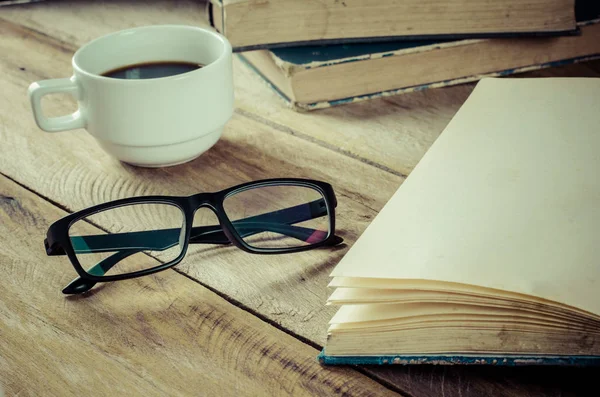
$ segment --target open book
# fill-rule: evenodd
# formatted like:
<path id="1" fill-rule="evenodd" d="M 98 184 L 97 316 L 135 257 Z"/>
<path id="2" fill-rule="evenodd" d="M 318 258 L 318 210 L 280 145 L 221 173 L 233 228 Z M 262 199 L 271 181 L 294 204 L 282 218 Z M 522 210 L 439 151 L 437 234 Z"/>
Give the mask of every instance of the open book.
<path id="1" fill-rule="evenodd" d="M 319 358 L 324 364 L 453 363 L 514 365 L 519 364 L 561 364 L 600 365 L 600 79 L 578 78 L 498 79 L 483 79 L 418 165 L 334 270 L 330 286 L 336 288 L 327 303 L 342 306 L 330 322 L 327 343 Z"/>

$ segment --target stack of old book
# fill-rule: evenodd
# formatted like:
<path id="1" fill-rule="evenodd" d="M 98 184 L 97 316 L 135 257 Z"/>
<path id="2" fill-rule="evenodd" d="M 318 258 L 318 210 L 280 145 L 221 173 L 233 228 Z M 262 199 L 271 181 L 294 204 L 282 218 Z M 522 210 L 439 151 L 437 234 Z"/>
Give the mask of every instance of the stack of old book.
<path id="1" fill-rule="evenodd" d="M 330 0 L 308 1 L 286 0 L 210 0 L 209 15 L 212 25 L 229 39 L 238 55 L 296 110 L 309 110 L 429 88 L 445 86 L 478 80 L 485 76 L 500 76 L 568 63 L 600 58 L 600 0 L 401 0 Z"/>

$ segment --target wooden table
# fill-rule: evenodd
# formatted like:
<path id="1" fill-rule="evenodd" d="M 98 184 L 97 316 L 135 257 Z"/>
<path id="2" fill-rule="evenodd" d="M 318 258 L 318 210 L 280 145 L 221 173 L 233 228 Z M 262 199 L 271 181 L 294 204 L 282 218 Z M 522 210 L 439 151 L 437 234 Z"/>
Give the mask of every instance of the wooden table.
<path id="1" fill-rule="evenodd" d="M 405 366 L 384 367 L 321 367 L 315 359 L 326 338 L 327 323 L 336 308 L 325 306 L 330 271 L 400 185 L 472 90 L 472 85 L 432 90 L 305 114 L 288 111 L 274 93 L 236 59 L 234 63 L 236 111 L 217 145 L 197 160 L 181 166 L 154 170 L 129 167 L 108 157 L 84 130 L 52 134 L 44 133 L 34 125 L 26 93 L 28 85 L 36 80 L 71 76 L 70 60 L 77 47 L 103 34 L 133 26 L 168 23 L 205 25 L 203 4 L 187 1 L 100 1 L 88 2 L 72 0 L 0 8 L 0 381 L 8 396 L 71 395 L 319 395 L 492 396 L 583 395 L 598 373 L 590 369 Z M 64 297 L 60 290 L 76 275 L 65 257 L 47 257 L 42 244 L 48 225 L 67 213 L 112 199 L 145 194 L 182 195 L 221 189 L 237 183 L 268 177 L 306 177 L 332 182 L 338 194 L 338 228 L 347 246 L 284 256 L 250 255 L 232 248 L 209 251 L 193 249 L 176 269 L 137 279 L 102 285 L 84 296 Z M 536 76 L 600 76 L 600 62 L 536 72 Z M 68 97 L 58 95 L 44 101 L 50 115 L 65 114 L 76 106 Z"/>

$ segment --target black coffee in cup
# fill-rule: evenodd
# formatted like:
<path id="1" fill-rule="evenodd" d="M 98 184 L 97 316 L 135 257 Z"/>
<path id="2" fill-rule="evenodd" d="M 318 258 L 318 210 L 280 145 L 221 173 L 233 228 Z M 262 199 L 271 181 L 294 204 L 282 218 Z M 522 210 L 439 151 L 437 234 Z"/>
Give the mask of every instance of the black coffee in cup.
<path id="1" fill-rule="evenodd" d="M 151 62 L 125 66 L 114 69 L 104 73 L 102 73 L 102 76 L 120 79 L 149 79 L 165 77 L 186 73 L 204 67 L 201 64 L 177 61 L 166 61 L 164 62 Z"/>
<path id="2" fill-rule="evenodd" d="M 113 33 L 96 39 L 77 50 L 72 59 L 73 76 L 31 83 L 28 92 L 36 124 L 44 131 L 55 132 L 84 128 L 93 136 L 107 153 L 128 164 L 145 167 L 167 167 L 188 162 L 205 152 L 220 139 L 225 125 L 232 116 L 234 107 L 232 49 L 227 39 L 213 30 L 184 25 L 150 25 Z M 42 97 L 54 93 L 68 93 L 78 101 L 78 110 L 68 115 L 57 117 L 46 117 L 41 106 Z"/>

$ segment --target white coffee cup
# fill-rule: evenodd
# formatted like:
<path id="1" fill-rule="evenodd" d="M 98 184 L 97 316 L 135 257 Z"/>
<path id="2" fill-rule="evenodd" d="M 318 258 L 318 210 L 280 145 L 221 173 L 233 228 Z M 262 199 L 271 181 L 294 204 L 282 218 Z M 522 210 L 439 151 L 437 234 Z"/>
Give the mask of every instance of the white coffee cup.
<path id="1" fill-rule="evenodd" d="M 51 132 L 85 128 L 109 154 L 124 162 L 140 166 L 155 167 L 174 165 L 194 159 L 214 145 L 221 136 L 223 128 L 233 113 L 233 90 L 231 45 L 224 37 L 212 31 L 196 27 L 173 25 L 161 25 L 135 28 L 107 35 L 85 45 L 76 52 L 72 60 L 73 77 L 47 80 L 30 84 L 29 95 L 36 123 L 43 130 Z M 106 77 L 101 74 L 129 65 L 168 61 L 195 63 L 205 66 L 192 71 L 166 77 L 135 80 Z M 68 93 L 77 98 L 79 109 L 67 116 L 47 118 L 41 110 L 41 97 L 54 93 Z"/>

